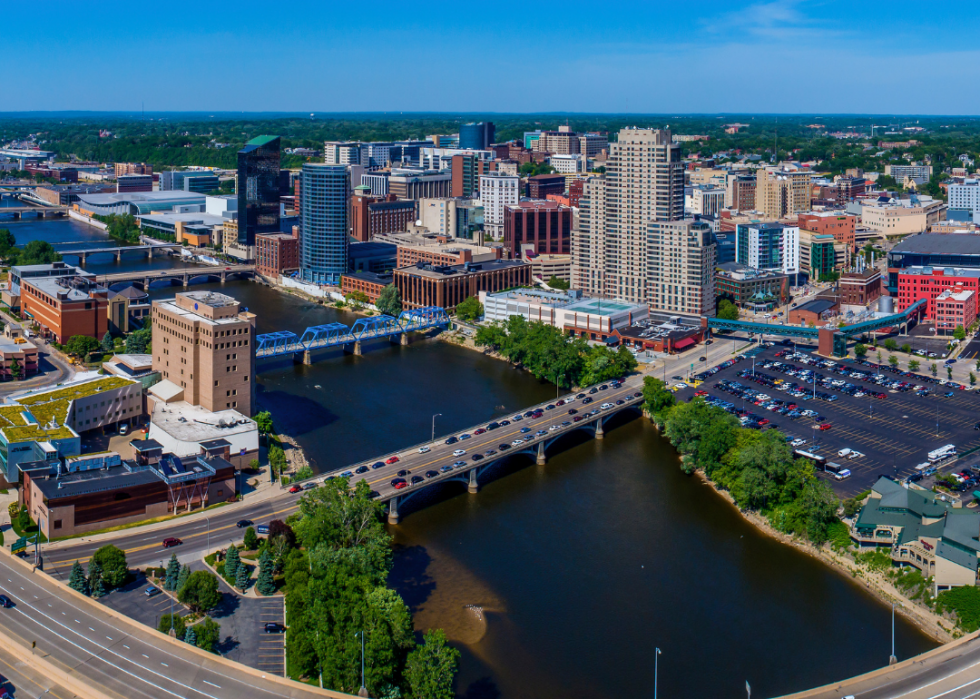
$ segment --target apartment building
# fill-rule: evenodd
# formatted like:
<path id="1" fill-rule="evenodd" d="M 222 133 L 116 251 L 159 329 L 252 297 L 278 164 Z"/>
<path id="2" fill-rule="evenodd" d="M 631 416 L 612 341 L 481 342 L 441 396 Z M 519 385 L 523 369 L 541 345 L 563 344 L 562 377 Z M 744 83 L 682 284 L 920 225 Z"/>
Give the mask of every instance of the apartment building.
<path id="1" fill-rule="evenodd" d="M 960 183 L 950 184 L 948 188 L 948 204 L 950 209 L 964 210 L 969 211 L 974 222 L 980 222 L 980 180 L 973 178 L 969 178 Z"/>
<path id="2" fill-rule="evenodd" d="M 810 170 L 790 170 L 778 167 L 768 167 L 759 170 L 757 174 L 756 199 L 756 208 L 763 216 L 775 219 L 784 218 L 790 214 L 811 211 L 811 201 L 812 177 Z"/>
<path id="3" fill-rule="evenodd" d="M 324 143 L 324 163 L 330 165 L 361 165 L 361 144 L 358 142 L 331 142 L 329 141 Z"/>
<path id="4" fill-rule="evenodd" d="M 404 168 L 402 169 L 393 169 L 388 179 L 388 192 L 401 200 L 440 197 L 446 197 L 450 196 L 452 181 L 452 176 L 450 172 Z"/>
<path id="5" fill-rule="evenodd" d="M 151 315 L 154 328 L 153 369 L 184 395 L 183 400 L 213 412 L 232 408 L 247 417 L 253 413 L 255 387 L 255 315 L 242 310 L 238 301 L 227 295 L 209 291 L 191 291 L 177 294 L 173 299 L 153 301 Z"/>
<path id="6" fill-rule="evenodd" d="M 748 174 L 740 174 L 727 176 L 726 186 L 725 207 L 734 209 L 738 211 L 750 211 L 755 209 L 756 203 L 757 176 Z"/>
<path id="7" fill-rule="evenodd" d="M 857 217 L 853 215 L 837 211 L 829 211 L 825 212 L 811 212 L 798 215 L 797 221 L 800 228 L 819 234 L 831 234 L 838 241 L 853 249 L 855 244 L 855 236 Z"/>
<path id="8" fill-rule="evenodd" d="M 955 291 L 948 289 L 935 298 L 936 315 L 935 319 L 937 332 L 942 332 L 950 335 L 957 327 L 968 328 L 977 317 L 977 292 L 972 290 Z"/>
<path id="9" fill-rule="evenodd" d="M 680 221 L 659 222 L 655 221 L 649 224 L 649 239 L 647 244 L 649 277 L 649 305 L 663 312 L 713 316 L 715 312 L 714 272 L 716 264 L 716 247 L 710 224 L 689 219 Z"/>
<path id="10" fill-rule="evenodd" d="M 256 273 L 277 281 L 279 274 L 287 274 L 299 270 L 299 236 L 285 233 L 256 234 Z"/>
<path id="11" fill-rule="evenodd" d="M 399 291 L 405 308 L 416 308 L 430 306 L 439 306 L 449 311 L 471 296 L 478 296 L 481 291 L 494 292 L 517 286 L 529 286 L 532 282 L 532 269 L 530 264 L 515 260 L 495 260 L 481 263 L 466 263 L 462 265 L 436 265 L 420 262 L 415 266 L 396 269 L 393 274 L 393 282 Z"/>
<path id="12" fill-rule="evenodd" d="M 923 165 L 914 163 L 909 165 L 886 165 L 884 174 L 893 178 L 900 183 L 904 181 L 907 176 L 915 180 L 924 180 L 928 181 L 932 177 L 933 169 L 932 165 Z"/>
<path id="13" fill-rule="evenodd" d="M 590 295 L 600 295 L 604 293 L 606 264 L 605 228 L 606 204 L 606 179 L 601 175 L 585 180 L 582 184 L 582 192 L 578 203 L 579 215 L 571 236 L 571 284 L 573 289 L 580 290 Z"/>
<path id="14" fill-rule="evenodd" d="M 153 175 L 153 166 L 145 163 L 114 163 L 114 173 L 117 178 L 124 175 Z"/>
<path id="15" fill-rule="evenodd" d="M 355 190 L 355 195 L 351 200 L 351 235 L 357 241 L 366 242 L 380 234 L 405 230 L 416 219 L 416 202 L 412 200 L 397 200 L 393 195 L 383 198 L 371 196 L 369 186 L 359 185 Z"/>
<path id="16" fill-rule="evenodd" d="M 717 217 L 724 207 L 726 193 L 725 189 L 701 185 L 692 187 L 690 196 L 685 196 L 685 208 L 688 214 L 694 214 L 706 216 Z"/>
<path id="17" fill-rule="evenodd" d="M 736 231 L 736 262 L 762 271 L 779 271 L 788 275 L 797 274 L 800 270 L 800 229 L 795 226 L 790 226 L 780 223 L 751 223 L 738 225 Z"/>
<path id="18" fill-rule="evenodd" d="M 491 173 L 480 176 L 480 186 L 481 198 L 484 208 L 484 231 L 486 235 L 494 240 L 501 240 L 504 234 L 505 212 L 505 207 L 516 205 L 520 197 L 520 178 L 515 176 Z"/>

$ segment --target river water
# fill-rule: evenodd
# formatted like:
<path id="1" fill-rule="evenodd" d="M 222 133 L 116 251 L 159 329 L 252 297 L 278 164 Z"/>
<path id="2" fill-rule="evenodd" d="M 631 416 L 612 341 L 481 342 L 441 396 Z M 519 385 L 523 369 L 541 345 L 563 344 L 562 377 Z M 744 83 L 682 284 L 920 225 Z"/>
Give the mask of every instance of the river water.
<path id="1" fill-rule="evenodd" d="M 602 442 L 580 438 L 540 467 L 519 456 L 474 496 L 459 484 L 449 484 L 408 508 L 400 526 L 390 528 L 398 546 L 391 581 L 413 609 L 418 629 L 442 627 L 463 653 L 457 694 L 468 699 L 522 698 L 605 699 L 653 695 L 655 648 L 660 648 L 659 691 L 663 697 L 741 697 L 750 681 L 754 696 L 773 696 L 844 678 L 886 664 L 890 649 L 890 611 L 847 578 L 794 549 L 761 535 L 708 487 L 680 472 L 676 454 L 644 418 L 625 419 L 611 426 Z M 319 470 L 331 469 L 430 438 L 435 413 L 437 435 L 451 432 L 553 396 L 554 387 L 473 351 L 428 338 L 406 347 L 376 342 L 360 358 L 334 351 L 309 366 L 282 361 L 259 363 L 258 400 L 292 431 Z M 356 317 L 249 282 L 193 285 L 229 293 L 258 315 L 259 332 L 288 329 L 299 334 L 308 326 L 330 322 L 352 323 Z M 897 653 L 902 659 L 936 645 L 901 618 L 897 624 Z M 153 298 L 171 295 L 176 289 L 152 289 Z"/>

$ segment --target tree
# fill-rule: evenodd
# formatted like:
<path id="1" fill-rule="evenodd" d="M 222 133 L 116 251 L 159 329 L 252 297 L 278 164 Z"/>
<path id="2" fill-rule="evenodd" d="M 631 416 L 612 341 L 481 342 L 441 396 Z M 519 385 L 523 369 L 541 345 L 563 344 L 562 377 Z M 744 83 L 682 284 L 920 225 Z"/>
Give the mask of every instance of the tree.
<path id="1" fill-rule="evenodd" d="M 16 244 L 16 239 L 9 229 L 0 229 L 0 257 L 7 257 Z"/>
<path id="2" fill-rule="evenodd" d="M 179 574 L 175 591 L 179 593 L 183 589 L 186 584 L 190 574 L 190 569 L 188 565 L 181 566 L 180 574 Z"/>
<path id="3" fill-rule="evenodd" d="M 250 573 L 246 564 L 240 562 L 234 579 L 235 581 L 235 587 L 244 593 L 248 585 L 250 578 Z"/>
<path id="4" fill-rule="evenodd" d="M 181 571 L 181 567 L 175 553 L 173 553 L 168 563 L 166 570 L 165 578 L 163 586 L 166 591 L 174 591 L 177 589 L 178 579 Z"/>
<path id="5" fill-rule="evenodd" d="M 951 366 L 947 366 L 946 368 L 948 380 L 952 380 L 952 368 Z"/>
<path id="6" fill-rule="evenodd" d="M 465 321 L 473 321 L 477 320 L 483 316 L 484 310 L 483 306 L 475 296 L 471 296 L 456 306 L 455 312 L 458 319 Z"/>
<path id="7" fill-rule="evenodd" d="M 674 394 L 667 390 L 666 385 L 663 381 L 649 376 L 645 376 L 642 392 L 645 403 L 644 406 L 649 413 L 653 415 L 660 415 L 676 404 L 676 398 Z"/>
<path id="8" fill-rule="evenodd" d="M 553 289 L 560 290 L 566 290 L 570 289 L 570 281 L 560 278 L 556 276 L 552 275 L 547 282 L 547 286 Z"/>
<path id="9" fill-rule="evenodd" d="M 938 372 L 938 368 L 936 363 L 934 361 L 931 365 L 931 372 L 935 378 Z"/>
<path id="10" fill-rule="evenodd" d="M 119 587 L 127 582 L 129 575 L 125 553 L 114 545 L 107 545 L 100 548 L 93 554 L 92 561 L 97 562 L 100 568 L 103 581 L 111 588 Z"/>
<path id="11" fill-rule="evenodd" d="M 18 359 L 14 358 L 11 363 L 10 372 L 12 380 L 19 380 L 23 373 L 22 368 Z"/>
<path id="12" fill-rule="evenodd" d="M 100 348 L 105 352 L 111 352 L 114 347 L 114 342 L 111 334 L 107 331 L 103 336 L 100 344 Z"/>
<path id="13" fill-rule="evenodd" d="M 859 343 L 854 346 L 854 352 L 857 357 L 862 359 L 866 356 L 868 351 L 866 345 Z"/>
<path id="14" fill-rule="evenodd" d="M 399 290 L 394 284 L 389 284 L 383 288 L 374 304 L 382 314 L 397 318 L 403 308 Z"/>
<path id="15" fill-rule="evenodd" d="M 85 575 L 81 564 L 76 560 L 72 567 L 69 582 L 69 587 L 74 590 L 84 595 L 89 595 L 90 591 L 88 580 Z"/>
<path id="16" fill-rule="evenodd" d="M 220 641 L 220 625 L 211 618 L 206 618 L 190 628 L 195 631 L 196 645 L 203 650 L 214 653 L 216 648 Z"/>
<path id="17" fill-rule="evenodd" d="M 907 354 L 911 354 L 912 348 L 908 343 L 906 343 L 901 346 L 901 351 Z"/>
<path id="18" fill-rule="evenodd" d="M 897 367 L 899 363 L 899 361 L 897 357 L 893 355 L 890 355 L 888 359 L 888 363 L 893 367 Z"/>
<path id="19" fill-rule="evenodd" d="M 728 299 L 721 299 L 717 306 L 717 317 L 721 319 L 730 320 L 739 320 L 739 310 L 737 306 Z"/>
<path id="20" fill-rule="evenodd" d="M 963 341 L 966 337 L 966 331 L 963 325 L 957 325 L 953 333 L 953 337 L 959 341 Z"/>
<path id="21" fill-rule="evenodd" d="M 262 434 L 269 434 L 273 432 L 274 428 L 273 420 L 270 411 L 263 411 L 256 414 L 254 418 L 258 431 Z"/>
<path id="22" fill-rule="evenodd" d="M 885 348 L 890 352 L 894 352 L 898 347 L 896 340 L 892 338 L 887 338 L 884 343 Z"/>
<path id="23" fill-rule="evenodd" d="M 158 626 L 158 630 L 162 633 L 169 634 L 172 628 L 177 639 L 181 639 L 185 638 L 186 626 L 185 620 L 178 614 L 172 614 L 168 613 L 161 616 Z"/>
<path id="24" fill-rule="evenodd" d="M 178 594 L 179 601 L 190 606 L 195 612 L 206 612 L 215 607 L 220 603 L 222 597 L 219 587 L 217 577 L 208 571 L 192 571 L 185 584 Z"/>
<path id="25" fill-rule="evenodd" d="M 283 537 L 286 542 L 288 548 L 295 548 L 297 541 L 296 534 L 292 527 L 285 522 L 277 519 L 269 522 L 269 540 L 280 537 Z"/>
<path id="26" fill-rule="evenodd" d="M 268 454 L 269 463 L 273 474 L 274 475 L 281 473 L 285 468 L 287 463 L 283 449 L 278 444 L 273 444 L 269 447 Z"/>
<path id="27" fill-rule="evenodd" d="M 253 551 L 258 547 L 258 539 L 254 527 L 250 526 L 246 530 L 244 536 L 244 545 L 246 550 Z"/>
<path id="28" fill-rule="evenodd" d="M 313 477 L 314 475 L 312 468 L 308 465 L 304 465 L 297 471 L 295 476 L 295 480 L 305 480 Z"/>
<path id="29" fill-rule="evenodd" d="M 264 550 L 259 559 L 259 572 L 256 584 L 256 590 L 261 594 L 267 596 L 274 594 L 275 590 L 275 585 L 273 575 L 273 563 L 271 555 L 268 550 Z"/>
<path id="30" fill-rule="evenodd" d="M 186 644 L 197 646 L 197 637 L 195 627 L 191 626 L 192 627 L 187 628 L 185 633 L 182 638 Z"/>
<path id="31" fill-rule="evenodd" d="M 414 697 L 430 699 L 452 699 L 456 696 L 453 687 L 460 656 L 459 650 L 447 645 L 444 632 L 440 629 L 426 631 L 420 645 L 408 655 L 405 671 L 405 678 Z"/>
<path id="32" fill-rule="evenodd" d="M 89 583 L 92 597 L 96 598 L 100 598 L 106 594 L 101 567 L 99 563 L 93 557 L 90 561 L 88 570 L 89 576 Z"/>
<path id="33" fill-rule="evenodd" d="M 345 295 L 345 298 L 348 304 L 353 308 L 358 308 L 369 303 L 369 299 L 365 293 L 361 291 L 354 291 Z"/>
<path id="34" fill-rule="evenodd" d="M 916 359 L 911 359 L 908 365 L 909 371 L 914 372 L 918 370 L 920 366 L 920 362 Z"/>
<path id="35" fill-rule="evenodd" d="M 71 336 L 65 346 L 67 352 L 80 357 L 84 357 L 93 352 L 97 351 L 100 347 L 99 341 L 92 337 L 80 335 Z"/>
<path id="36" fill-rule="evenodd" d="M 971 371 L 969 374 L 969 379 L 971 387 L 976 385 L 976 378 L 975 374 Z"/>
<path id="37" fill-rule="evenodd" d="M 61 260 L 61 255 L 56 252 L 51 244 L 45 241 L 36 240 L 32 240 L 21 250 L 17 261 L 19 265 L 28 265 L 49 264 Z"/>
<path id="38" fill-rule="evenodd" d="M 237 547 L 232 545 L 227 549 L 227 553 L 224 564 L 224 575 L 226 579 L 234 581 L 236 578 L 241 562 Z"/>
<path id="39" fill-rule="evenodd" d="M 126 338 L 125 348 L 127 354 L 147 354 L 152 337 L 152 332 L 150 327 L 144 327 L 129 333 Z"/>

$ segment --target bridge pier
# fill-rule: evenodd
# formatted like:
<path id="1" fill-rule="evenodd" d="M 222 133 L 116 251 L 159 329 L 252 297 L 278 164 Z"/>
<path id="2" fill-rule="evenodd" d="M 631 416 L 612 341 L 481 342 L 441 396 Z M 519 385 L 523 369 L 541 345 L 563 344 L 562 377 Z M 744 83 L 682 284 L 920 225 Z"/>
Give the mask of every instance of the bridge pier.
<path id="1" fill-rule="evenodd" d="M 118 263 L 121 262 L 122 253 L 120 249 L 119 251 L 113 252 L 114 262 Z"/>
<path id="2" fill-rule="evenodd" d="M 399 523 L 400 517 L 398 510 L 399 497 L 395 496 L 389 502 L 388 524 L 392 525 L 396 525 Z"/>
<path id="3" fill-rule="evenodd" d="M 183 288 L 187 288 L 189 285 L 189 276 L 185 274 L 182 279 L 183 287 Z"/>
<path id="4" fill-rule="evenodd" d="M 361 356 L 362 354 L 361 344 L 359 340 L 354 342 L 353 353 L 356 356 Z"/>
<path id="5" fill-rule="evenodd" d="M 601 416 L 596 422 L 595 439 L 600 440 L 604 439 L 604 431 Z"/>
<path id="6" fill-rule="evenodd" d="M 468 473 L 468 484 L 467 489 L 470 494 L 475 494 L 479 492 L 479 485 L 477 479 L 477 468 L 472 468 Z"/>
<path id="7" fill-rule="evenodd" d="M 148 278 L 144 278 L 143 281 L 143 289 L 144 291 L 148 291 L 150 287 L 150 279 Z"/>
<path id="8" fill-rule="evenodd" d="M 310 350 L 303 350 L 301 357 L 301 363 L 305 365 L 311 365 L 312 363 L 311 355 Z"/>
<path id="9" fill-rule="evenodd" d="M 545 451 L 545 444 L 543 440 L 538 443 L 537 449 L 536 462 L 537 465 L 545 465 L 547 462 Z"/>
<path id="10" fill-rule="evenodd" d="M 397 335 L 393 335 L 389 338 L 392 343 L 396 343 L 402 346 L 406 346 L 410 343 L 408 343 L 407 333 L 403 332 Z"/>
<path id="11" fill-rule="evenodd" d="M 86 267 L 87 257 L 87 253 L 80 253 L 79 256 L 79 263 L 82 268 Z"/>

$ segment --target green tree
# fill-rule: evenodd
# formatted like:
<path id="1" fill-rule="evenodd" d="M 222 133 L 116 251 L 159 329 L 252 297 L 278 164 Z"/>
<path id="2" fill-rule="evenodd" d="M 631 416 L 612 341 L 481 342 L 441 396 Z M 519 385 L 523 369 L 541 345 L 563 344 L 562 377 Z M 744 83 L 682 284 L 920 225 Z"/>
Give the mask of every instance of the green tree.
<path id="1" fill-rule="evenodd" d="M 480 326 L 477 330 L 474 339 L 474 344 L 478 347 L 482 347 L 491 352 L 499 352 L 508 342 L 508 336 L 503 326 L 496 321 L 487 325 Z"/>
<path id="2" fill-rule="evenodd" d="M 114 347 L 114 342 L 111 334 L 107 331 L 103 336 L 100 343 L 100 347 L 103 351 L 108 353 L 112 351 Z"/>
<path id="3" fill-rule="evenodd" d="M 19 265 L 28 265 L 49 264 L 61 260 L 61 255 L 56 252 L 51 244 L 45 241 L 33 240 L 26 244 L 18 256 L 17 261 Z"/>
<path id="4" fill-rule="evenodd" d="M 12 380 L 18 380 L 22 377 L 23 371 L 20 363 L 18 359 L 14 358 L 11 363 L 10 372 Z"/>
<path id="5" fill-rule="evenodd" d="M 383 288 L 374 304 L 382 314 L 397 318 L 403 309 L 401 296 L 397 287 L 392 283 Z"/>
<path id="6" fill-rule="evenodd" d="M 233 581 L 235 580 L 241 563 L 239 553 L 237 548 L 235 545 L 231 545 L 227 550 L 224 565 L 224 575 L 226 579 Z"/>
<path id="7" fill-rule="evenodd" d="M 219 604 L 222 596 L 220 591 L 217 577 L 208 571 L 192 571 L 185 584 L 178 594 L 178 600 L 198 612 L 207 612 Z"/>
<path id="8" fill-rule="evenodd" d="M 105 545 L 98 549 L 92 556 L 92 561 L 97 562 L 101 570 L 101 576 L 106 585 L 111 588 L 119 587 L 127 582 L 129 575 L 125 553 L 114 545 Z"/>
<path id="9" fill-rule="evenodd" d="M 90 591 L 89 584 L 82 567 L 77 559 L 73 564 L 69 580 L 69 587 L 74 590 L 84 595 L 89 595 Z"/>
<path id="10" fill-rule="evenodd" d="M 901 346 L 901 351 L 907 354 L 910 354 L 912 350 L 912 346 L 907 343 L 906 343 Z"/>
<path id="11" fill-rule="evenodd" d="M 187 628 L 185 633 L 182 637 L 185 643 L 195 646 L 197 645 L 197 637 L 195 627 L 191 626 L 192 627 Z"/>
<path id="12" fill-rule="evenodd" d="M 951 366 L 947 366 L 946 368 L 948 380 L 952 380 L 952 368 Z"/>
<path id="13" fill-rule="evenodd" d="M 16 239 L 9 229 L 0 229 L 0 257 L 6 258 L 14 247 L 16 246 Z"/>
<path id="14" fill-rule="evenodd" d="M 934 361 L 931 365 L 931 372 L 935 378 L 938 372 L 938 368 L 936 363 Z"/>
<path id="15" fill-rule="evenodd" d="M 237 571 L 234 579 L 235 581 L 235 587 L 244 593 L 248 585 L 250 578 L 250 574 L 247 564 L 242 563 L 237 567 Z"/>
<path id="16" fill-rule="evenodd" d="M 354 291 L 345 295 L 345 298 L 348 304 L 353 308 L 358 308 L 369 303 L 369 299 L 365 293 L 361 291 Z"/>
<path id="17" fill-rule="evenodd" d="M 203 620 L 190 628 L 195 631 L 196 645 L 203 650 L 214 653 L 220 641 L 220 625 L 211 618 L 207 617 Z"/>
<path id="18" fill-rule="evenodd" d="M 953 337 L 959 341 L 963 341 L 966 337 L 966 332 L 965 328 L 961 325 L 957 325 L 953 333 Z"/>
<path id="19" fill-rule="evenodd" d="M 95 598 L 100 598 L 106 594 L 101 567 L 97 560 L 93 557 L 89 562 L 88 571 L 89 584 L 91 592 L 91 596 Z"/>
<path id="20" fill-rule="evenodd" d="M 255 421 L 260 434 L 269 434 L 273 432 L 274 428 L 273 420 L 270 411 L 263 411 L 256 414 L 254 418 Z"/>
<path id="21" fill-rule="evenodd" d="M 273 577 L 273 561 L 270 553 L 267 548 L 261 554 L 259 560 L 259 572 L 256 584 L 256 590 L 261 594 L 267 596 L 274 594 L 275 590 L 275 585 Z"/>
<path id="22" fill-rule="evenodd" d="M 314 475 L 312 468 L 308 465 L 305 465 L 298 469 L 295 476 L 295 480 L 299 481 L 308 479 L 313 477 Z"/>
<path id="23" fill-rule="evenodd" d="M 553 289 L 560 290 L 566 290 L 570 289 L 570 281 L 560 278 L 556 276 L 552 275 L 547 282 L 547 286 Z"/>
<path id="24" fill-rule="evenodd" d="M 429 699 L 451 699 L 455 698 L 454 685 L 455 675 L 458 668 L 460 652 L 447 644 L 444 632 L 438 629 L 425 632 L 422 643 L 408 655 L 405 671 L 405 678 L 411 690 L 412 696 Z"/>
<path id="25" fill-rule="evenodd" d="M 644 408 L 652 415 L 663 415 L 668 410 L 676 404 L 676 398 L 674 394 L 668 390 L 665 383 L 659 379 L 647 375 L 644 379 L 642 392 L 644 400 Z"/>
<path id="26" fill-rule="evenodd" d="M 735 444 L 738 422 L 736 418 L 717 407 L 708 405 L 699 397 L 688 403 L 680 403 L 671 409 L 666 421 L 664 434 L 681 453 L 692 455 L 695 465 L 710 471 L 725 453 Z"/>
<path id="27" fill-rule="evenodd" d="M 158 626 L 158 631 L 167 634 L 173 629 L 176 639 L 182 639 L 185 637 L 186 627 L 186 621 L 178 614 L 172 614 L 168 613 L 161 616 Z"/>
<path id="28" fill-rule="evenodd" d="M 170 558 L 166 569 L 165 579 L 163 585 L 164 589 L 168 591 L 174 591 L 177 589 L 178 579 L 180 574 L 181 568 L 175 553 L 173 553 Z"/>
<path id="29" fill-rule="evenodd" d="M 268 457 L 273 476 L 282 473 L 285 469 L 287 463 L 283 449 L 277 444 L 272 444 L 269 448 L 268 453 Z"/>
<path id="30" fill-rule="evenodd" d="M 884 343 L 885 348 L 890 352 L 894 352 L 898 347 L 896 340 L 892 338 L 887 338 Z"/>
<path id="31" fill-rule="evenodd" d="M 868 349 L 863 343 L 859 343 L 854 346 L 854 352 L 857 357 L 863 359 L 867 355 Z"/>
<path id="32" fill-rule="evenodd" d="M 179 593 L 183 589 L 186 584 L 190 574 L 190 569 L 188 565 L 183 565 L 179 574 L 175 591 Z"/>
<path id="33" fill-rule="evenodd" d="M 914 372 L 918 370 L 920 366 L 920 362 L 916 359 L 911 359 L 908 365 L 909 371 Z"/>
<path id="34" fill-rule="evenodd" d="M 728 320 L 739 320 L 739 310 L 737 306 L 728 299 L 722 299 L 718 302 L 716 314 L 718 318 Z"/>
<path id="35" fill-rule="evenodd" d="M 482 304 L 477 297 L 471 296 L 456 306 L 455 313 L 458 318 L 463 321 L 475 321 L 484 315 L 484 309 Z"/>
<path id="36" fill-rule="evenodd" d="M 250 526 L 246 530 L 244 536 L 244 545 L 246 550 L 251 551 L 257 550 L 258 540 L 254 527 Z"/>
<path id="37" fill-rule="evenodd" d="M 888 363 L 893 367 L 897 367 L 899 363 L 899 362 L 898 358 L 894 355 L 890 355 L 888 359 Z"/>
<path id="38" fill-rule="evenodd" d="M 65 346 L 67 352 L 80 357 L 84 357 L 92 352 L 97 351 L 100 347 L 99 341 L 92 337 L 80 335 L 71 336 Z"/>
<path id="39" fill-rule="evenodd" d="M 131 332 L 127 335 L 125 345 L 126 353 L 133 354 L 147 354 L 152 337 L 152 332 L 150 327 L 145 327 Z"/>

